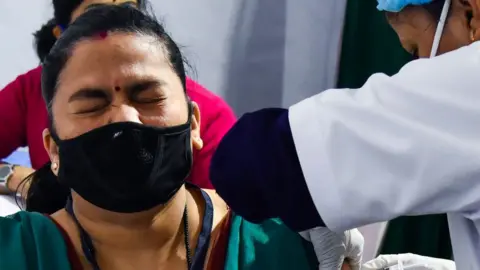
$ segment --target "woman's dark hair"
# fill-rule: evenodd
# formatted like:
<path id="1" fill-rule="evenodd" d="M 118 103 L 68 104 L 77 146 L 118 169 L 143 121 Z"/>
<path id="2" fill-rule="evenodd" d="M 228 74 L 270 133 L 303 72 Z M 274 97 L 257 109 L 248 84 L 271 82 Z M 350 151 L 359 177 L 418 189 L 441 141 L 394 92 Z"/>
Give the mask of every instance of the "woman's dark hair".
<path id="1" fill-rule="evenodd" d="M 42 28 L 34 33 L 34 46 L 40 61 L 42 63 L 44 59 L 48 54 L 48 53 L 53 46 L 57 39 L 53 33 L 54 28 L 58 25 L 65 27 L 69 25 L 73 11 L 84 1 L 82 0 L 52 0 L 52 3 L 54 11 L 54 18 L 51 19 L 41 27 Z M 146 10 L 151 8 L 149 2 L 146 0 L 138 0 L 138 8 L 142 10 Z"/>
<path id="2" fill-rule="evenodd" d="M 41 29 L 35 32 L 34 35 L 35 47 L 38 58 L 39 57 L 40 61 L 44 61 L 43 60 L 53 46 L 56 41 L 56 38 L 53 33 L 53 29 L 55 28 L 57 24 L 55 20 L 56 19 L 50 19 L 46 24 L 42 25 Z"/>
<path id="3" fill-rule="evenodd" d="M 19 186 L 17 192 L 19 194 L 23 194 L 27 193 L 27 199 L 21 203 L 17 201 L 17 204 L 21 207 L 25 207 L 25 210 L 30 211 L 39 212 L 47 214 L 52 214 L 65 206 L 66 200 L 70 194 L 70 189 L 58 182 L 56 175 L 51 171 L 51 163 L 49 162 L 24 179 Z"/>
<path id="4" fill-rule="evenodd" d="M 75 20 L 56 42 L 43 62 L 42 77 L 42 94 L 47 107 L 49 119 L 49 128 L 51 133 L 55 135 L 54 118 L 52 111 L 52 103 L 56 94 L 58 79 L 71 55 L 72 51 L 78 42 L 105 33 L 133 33 L 154 37 L 165 51 L 172 68 L 179 77 L 185 90 L 186 78 L 183 58 L 178 46 L 165 31 L 162 25 L 153 17 L 133 7 L 125 6 L 109 5 L 93 8 Z M 27 195 L 26 206 L 26 211 L 35 211 L 50 214 L 63 208 L 70 193 L 69 188 L 61 184 L 50 168 L 52 164 L 48 163 L 25 181 L 30 184 Z"/>

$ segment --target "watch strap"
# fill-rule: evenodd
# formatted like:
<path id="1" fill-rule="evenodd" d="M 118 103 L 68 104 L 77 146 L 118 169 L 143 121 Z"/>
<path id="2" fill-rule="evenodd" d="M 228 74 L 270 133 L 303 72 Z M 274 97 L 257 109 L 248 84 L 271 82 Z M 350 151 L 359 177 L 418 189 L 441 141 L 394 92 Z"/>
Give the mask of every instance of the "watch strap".
<path id="1" fill-rule="evenodd" d="M 3 166 L 8 167 L 10 168 L 10 172 L 5 176 L 6 177 L 0 178 L 0 187 L 1 187 L 7 190 L 12 191 L 8 188 L 8 184 L 13 175 L 14 171 L 15 165 L 7 164 L 3 164 Z"/>

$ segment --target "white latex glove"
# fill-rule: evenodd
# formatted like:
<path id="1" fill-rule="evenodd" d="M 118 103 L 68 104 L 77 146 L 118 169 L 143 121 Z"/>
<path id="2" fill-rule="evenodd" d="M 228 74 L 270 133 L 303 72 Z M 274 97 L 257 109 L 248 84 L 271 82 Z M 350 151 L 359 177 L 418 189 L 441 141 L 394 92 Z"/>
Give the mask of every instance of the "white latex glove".
<path id="1" fill-rule="evenodd" d="M 397 255 L 382 255 L 366 263 L 362 266 L 362 270 L 375 270 L 380 269 L 389 268 L 393 270 L 400 269 L 397 265 L 402 264 L 404 269 L 427 270 L 456 270 L 455 262 L 453 261 L 422 256 L 414 254 L 399 254 Z"/>
<path id="2" fill-rule="evenodd" d="M 327 228 L 323 227 L 318 227 L 307 231 L 301 232 L 300 235 L 312 243 L 319 263 L 319 269 L 324 270 L 339 270 L 346 258 L 348 261 L 352 270 L 360 270 L 363 251 L 364 239 L 360 232 L 356 229 L 348 231 L 342 234 L 336 233 L 331 231 Z"/>

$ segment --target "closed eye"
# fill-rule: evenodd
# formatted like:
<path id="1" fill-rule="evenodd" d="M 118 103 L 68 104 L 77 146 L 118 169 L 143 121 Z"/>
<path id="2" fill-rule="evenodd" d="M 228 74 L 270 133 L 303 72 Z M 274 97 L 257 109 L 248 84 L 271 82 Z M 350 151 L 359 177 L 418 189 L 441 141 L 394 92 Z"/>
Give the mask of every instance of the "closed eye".
<path id="1" fill-rule="evenodd" d="M 129 96 L 131 100 L 139 104 L 154 104 L 163 102 L 167 98 L 162 90 L 162 83 L 153 79 L 152 81 L 148 81 L 137 83 L 128 87 L 129 89 Z"/>
<path id="2" fill-rule="evenodd" d="M 161 103 L 166 100 L 166 98 L 162 96 L 158 97 L 146 98 L 143 98 L 135 100 L 136 103 L 143 104 L 157 104 Z"/>
<path id="3" fill-rule="evenodd" d="M 84 114 L 96 112 L 107 107 L 111 100 L 111 97 L 104 91 L 100 89 L 91 89 L 85 88 L 87 89 L 81 89 L 73 94 L 69 99 L 68 102 L 73 109 L 74 114 Z"/>
<path id="4" fill-rule="evenodd" d="M 108 103 L 103 102 L 102 104 L 89 104 L 86 106 L 85 106 L 86 108 L 79 109 L 74 112 L 74 114 L 85 114 L 96 113 L 104 109 L 108 106 Z"/>

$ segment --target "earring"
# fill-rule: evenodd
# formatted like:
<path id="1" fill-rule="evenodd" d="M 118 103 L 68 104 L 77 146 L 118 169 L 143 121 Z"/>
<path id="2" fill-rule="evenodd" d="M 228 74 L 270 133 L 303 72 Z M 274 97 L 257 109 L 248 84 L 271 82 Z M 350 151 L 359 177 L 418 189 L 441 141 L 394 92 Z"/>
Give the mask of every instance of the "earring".
<path id="1" fill-rule="evenodd" d="M 52 170 L 56 171 L 58 168 L 58 164 L 55 162 L 53 162 L 52 165 Z"/>
<path id="2" fill-rule="evenodd" d="M 470 39 L 473 43 L 475 40 L 475 38 L 476 30 L 473 30 L 473 28 L 470 32 Z"/>
<path id="3" fill-rule="evenodd" d="M 61 25 L 58 25 L 54 27 L 52 31 L 52 33 L 57 40 L 61 35 L 63 31 L 62 27 L 63 28 Z"/>

